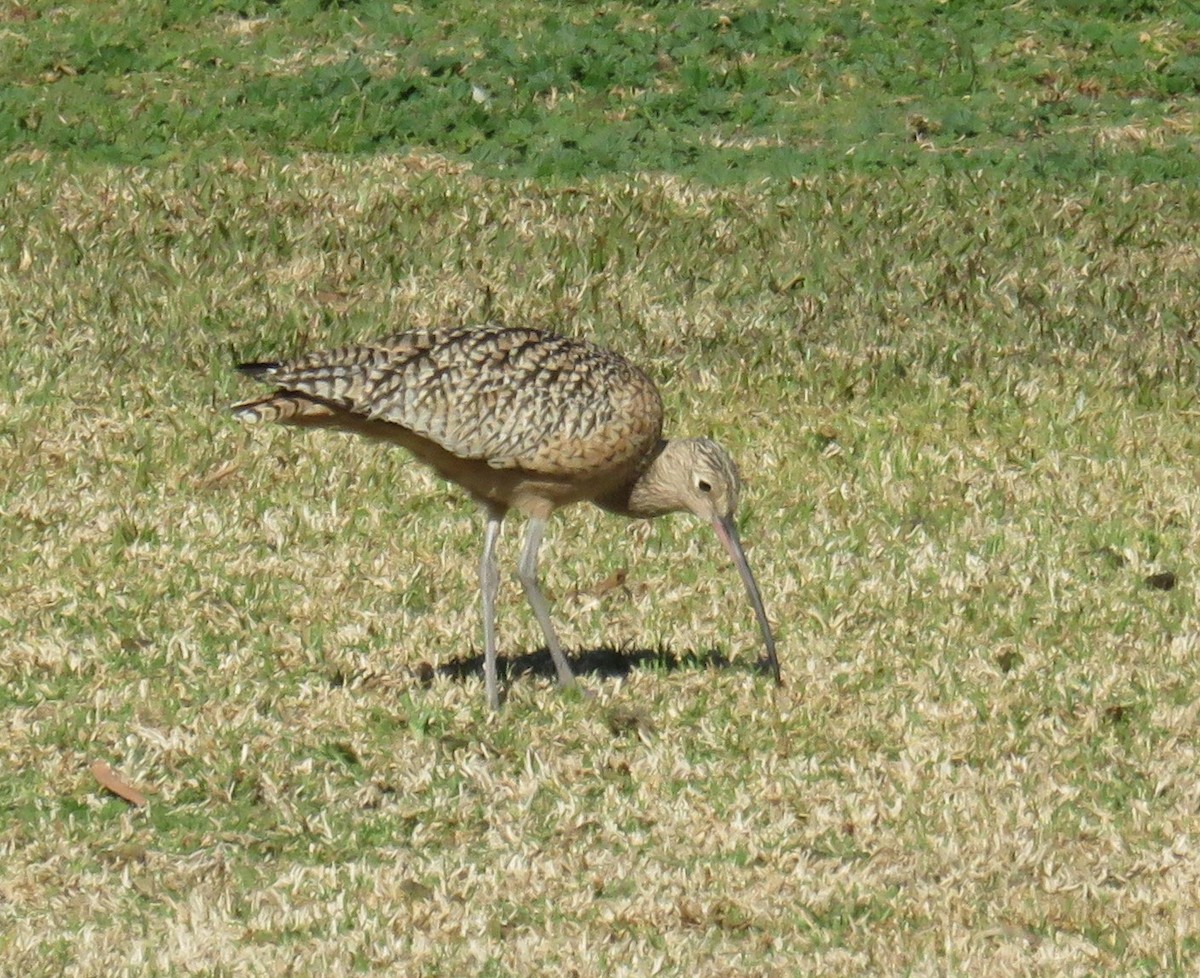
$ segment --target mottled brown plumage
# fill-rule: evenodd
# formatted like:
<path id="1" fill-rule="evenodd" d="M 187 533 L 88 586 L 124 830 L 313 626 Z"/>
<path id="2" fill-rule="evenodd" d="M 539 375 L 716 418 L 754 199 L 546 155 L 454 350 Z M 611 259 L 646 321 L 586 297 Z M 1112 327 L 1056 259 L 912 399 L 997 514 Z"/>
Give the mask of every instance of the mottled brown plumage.
<path id="1" fill-rule="evenodd" d="M 301 427 L 333 428 L 399 444 L 467 491 L 488 514 L 481 578 L 484 602 L 485 670 L 490 704 L 499 706 L 495 659 L 494 602 L 498 581 L 495 551 L 501 520 L 514 507 L 530 518 L 518 571 L 563 685 L 575 683 L 537 583 L 537 554 L 546 519 L 560 506 L 586 499 L 619 514 L 642 518 L 685 509 L 709 519 L 739 567 L 762 628 L 771 670 L 780 679 L 774 644 L 758 592 L 732 523 L 741 483 L 735 466 L 725 451 L 708 439 L 661 440 L 662 402 L 652 380 L 622 357 L 591 344 L 525 328 L 490 325 L 409 332 L 368 344 L 347 346 L 279 363 L 244 364 L 238 369 L 278 388 L 273 394 L 234 406 L 235 417 L 248 422 L 273 421 Z"/>
<path id="2" fill-rule="evenodd" d="M 544 517 L 556 506 L 601 495 L 628 480 L 661 438 L 662 403 L 651 379 L 623 359 L 594 346 L 528 329 L 489 326 L 451 328 L 398 335 L 376 342 L 311 354 L 286 363 L 246 365 L 240 369 L 280 388 L 280 393 L 233 409 L 242 420 L 278 420 L 295 425 L 345 428 L 376 438 L 399 442 L 485 505 L 497 505 Z"/>

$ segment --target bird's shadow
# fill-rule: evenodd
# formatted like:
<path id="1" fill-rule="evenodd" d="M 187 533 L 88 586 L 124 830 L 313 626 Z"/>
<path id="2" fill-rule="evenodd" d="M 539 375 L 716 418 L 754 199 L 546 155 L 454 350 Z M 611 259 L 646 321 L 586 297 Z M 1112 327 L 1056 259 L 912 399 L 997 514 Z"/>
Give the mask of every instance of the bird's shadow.
<path id="1" fill-rule="evenodd" d="M 683 669 L 720 669 L 743 668 L 742 663 L 735 664 L 724 654 L 714 649 L 676 653 L 662 647 L 653 649 L 630 646 L 602 646 L 590 649 L 578 650 L 567 655 L 573 672 L 578 676 L 592 675 L 602 678 L 625 678 L 636 669 L 644 668 L 671 672 Z M 535 651 L 513 656 L 497 656 L 497 672 L 502 679 L 509 680 L 528 676 L 554 678 L 556 674 L 549 650 L 544 647 Z M 476 655 L 456 658 L 441 664 L 422 663 L 416 671 L 424 684 L 430 683 L 438 676 L 460 681 L 483 674 L 484 655 Z M 744 663 L 747 671 L 762 669 L 762 664 Z"/>

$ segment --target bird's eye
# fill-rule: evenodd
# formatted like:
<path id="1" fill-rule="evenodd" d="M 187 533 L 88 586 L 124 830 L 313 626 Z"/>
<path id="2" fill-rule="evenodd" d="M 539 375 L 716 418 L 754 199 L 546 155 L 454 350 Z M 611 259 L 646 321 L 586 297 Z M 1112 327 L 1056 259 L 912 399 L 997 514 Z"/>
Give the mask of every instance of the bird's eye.
<path id="1" fill-rule="evenodd" d="M 707 481 L 702 479 L 697 482 L 697 487 L 701 492 L 706 493 L 710 492 L 712 489 L 712 485 Z"/>

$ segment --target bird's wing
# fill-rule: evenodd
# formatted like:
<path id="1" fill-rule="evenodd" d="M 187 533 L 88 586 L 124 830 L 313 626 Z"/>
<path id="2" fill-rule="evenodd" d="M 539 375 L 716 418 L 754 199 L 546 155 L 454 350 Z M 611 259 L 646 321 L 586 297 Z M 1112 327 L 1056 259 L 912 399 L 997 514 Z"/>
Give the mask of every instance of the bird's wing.
<path id="1" fill-rule="evenodd" d="M 399 425 L 461 458 L 485 461 L 495 468 L 524 470 L 560 478 L 635 462 L 656 444 L 661 434 L 662 406 L 657 390 L 646 375 L 619 356 L 586 343 L 528 329 L 490 326 L 450 328 L 401 334 L 375 343 L 344 347 L 301 357 L 288 363 L 247 365 L 247 371 L 287 392 L 301 394 L 368 420 Z"/>

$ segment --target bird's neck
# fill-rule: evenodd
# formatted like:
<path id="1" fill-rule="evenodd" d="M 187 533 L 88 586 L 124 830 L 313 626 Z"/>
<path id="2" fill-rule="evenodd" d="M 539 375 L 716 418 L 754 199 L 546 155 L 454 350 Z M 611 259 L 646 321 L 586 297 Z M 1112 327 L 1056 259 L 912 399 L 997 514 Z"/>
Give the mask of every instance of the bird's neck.
<path id="1" fill-rule="evenodd" d="M 604 495 L 595 500 L 596 504 L 607 511 L 631 518 L 650 518 L 677 511 L 681 508 L 668 490 L 669 482 L 665 477 L 666 471 L 664 451 L 669 443 L 665 440 L 660 440 L 655 448 L 629 479 Z"/>

